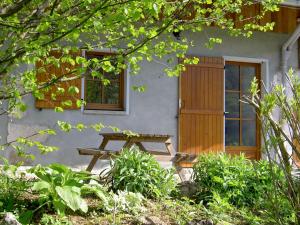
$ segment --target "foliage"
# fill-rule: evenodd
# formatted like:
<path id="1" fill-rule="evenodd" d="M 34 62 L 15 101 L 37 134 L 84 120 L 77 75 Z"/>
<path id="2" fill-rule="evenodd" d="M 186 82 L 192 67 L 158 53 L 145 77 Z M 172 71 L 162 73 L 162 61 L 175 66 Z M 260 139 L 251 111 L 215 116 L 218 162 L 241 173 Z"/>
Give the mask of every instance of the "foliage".
<path id="1" fill-rule="evenodd" d="M 140 151 L 137 147 L 132 149 L 124 149 L 121 153 L 112 163 L 111 175 L 112 181 L 112 188 L 114 191 L 121 190 L 125 190 L 131 192 L 140 193 L 144 195 L 145 197 L 156 198 L 166 197 L 170 195 L 173 190 L 175 190 L 176 184 L 174 178 L 174 174 L 173 170 L 163 169 L 159 164 L 154 158 L 153 156 L 145 152 Z"/>
<path id="2" fill-rule="evenodd" d="M 57 218 L 47 214 L 43 214 L 42 219 L 41 217 L 40 224 L 43 225 L 72 225 L 72 224 L 67 218 L 63 217 L 57 217 Z"/>
<path id="3" fill-rule="evenodd" d="M 293 219 L 293 214 L 287 197 L 276 190 L 274 181 L 283 188 L 287 186 L 285 182 L 283 171 L 279 167 L 275 165 L 271 168 L 268 162 L 264 160 L 261 160 L 257 162 L 252 162 L 243 156 L 232 156 L 224 154 L 210 154 L 208 155 L 200 155 L 198 161 L 194 166 L 193 170 L 194 170 L 193 178 L 198 187 L 198 192 L 196 198 L 199 201 L 203 201 L 207 203 L 212 202 L 218 197 L 218 201 L 225 201 L 229 206 L 242 208 L 246 207 L 252 210 L 259 212 L 263 215 L 269 215 L 270 218 L 275 215 L 282 220 L 288 220 Z"/>
<path id="4" fill-rule="evenodd" d="M 194 220 L 200 220 L 205 218 L 206 216 L 205 207 L 201 204 L 195 204 L 192 200 L 185 198 L 181 198 L 183 199 L 179 199 L 165 200 L 159 204 L 163 205 L 162 211 L 170 216 L 171 219 L 179 225 L 185 225 Z"/>
<path id="5" fill-rule="evenodd" d="M 0 171 L 0 211 L 1 217 L 3 212 L 10 212 L 20 220 L 18 221 L 26 220 L 26 219 L 30 213 L 31 216 L 32 212 L 26 209 L 31 206 L 34 206 L 34 202 L 27 202 L 24 198 L 29 192 L 32 186 L 32 182 L 26 177 L 25 172 L 19 171 L 19 165 L 10 165 L 7 159 L 1 156 L 0 157 L 4 165 L 1 166 Z"/>
<path id="6" fill-rule="evenodd" d="M 136 193 L 124 191 L 117 191 L 117 194 L 112 193 L 112 195 L 110 199 L 105 206 L 105 210 L 109 212 L 114 212 L 114 213 L 118 212 L 122 212 L 129 213 L 135 215 L 136 215 L 144 211 L 145 209 L 143 205 L 144 197 L 140 193 Z"/>
<path id="7" fill-rule="evenodd" d="M 52 164 L 47 167 L 43 167 L 39 165 L 29 170 L 32 173 L 36 175 L 39 179 L 37 182 L 35 182 L 32 189 L 40 194 L 40 200 L 43 204 L 47 203 L 54 207 L 57 212 L 62 215 L 65 213 L 66 208 L 69 208 L 74 211 L 79 210 L 83 212 L 88 212 L 88 207 L 86 201 L 82 197 L 82 190 L 85 186 L 85 182 L 91 179 L 90 174 L 86 172 L 74 172 L 69 168 L 65 166 L 58 164 Z"/>
<path id="8" fill-rule="evenodd" d="M 255 107 L 260 118 L 262 126 L 265 146 L 264 147 L 270 166 L 278 163 L 284 172 L 287 187 L 280 185 L 277 177 L 273 177 L 276 184 L 276 191 L 281 193 L 282 195 L 286 195 L 289 202 L 293 207 L 294 213 L 297 217 L 298 225 L 300 222 L 300 188 L 298 180 L 294 175 L 293 166 L 297 165 L 297 158 L 300 158 L 300 151 L 299 147 L 300 139 L 300 116 L 299 112 L 300 104 L 300 77 L 291 69 L 288 73 L 283 75 L 283 84 L 274 83 L 268 90 L 265 88 L 265 93 L 261 97 L 259 87 L 259 81 L 255 80 L 252 82 L 251 89 L 251 96 L 244 96 L 245 101 Z"/>
<path id="9" fill-rule="evenodd" d="M 75 94 L 80 91 L 73 85 L 66 90 L 59 84 L 85 76 L 87 69 L 91 70 L 92 76 L 101 77 L 104 83 L 108 83 L 104 76 L 98 71 L 101 67 L 105 72 L 116 73 L 122 69 L 130 67 L 131 72 L 136 75 L 139 70 L 139 64 L 142 60 L 153 61 L 155 57 L 160 58 L 167 56 L 164 71 L 169 76 L 177 75 L 184 69 L 183 64 L 179 64 L 174 67 L 174 63 L 177 58 L 183 58 L 189 47 L 193 45 L 193 41 L 180 34 L 185 31 L 200 32 L 207 26 L 214 26 L 226 30 L 232 35 L 243 35 L 249 37 L 255 30 L 264 31 L 271 30 L 275 24 L 271 23 L 261 25 L 259 21 L 268 11 L 277 11 L 280 0 L 261 0 L 260 15 L 252 15 L 248 17 L 242 14 L 242 7 L 251 6 L 257 3 L 250 0 L 219 0 L 215 1 L 207 0 L 170 1 L 166 0 L 147 0 L 143 1 L 129 0 L 108 0 L 104 1 L 76 0 L 45 1 L 41 0 L 25 0 L 14 2 L 10 0 L 3 0 L 0 4 L 0 27 L 1 31 L 0 38 L 0 115 L 15 114 L 26 111 L 28 107 L 23 100 L 24 95 L 32 94 L 39 99 L 43 99 L 48 89 L 53 89 L 53 98 L 64 92 Z M 82 65 L 58 77 L 54 74 L 50 74 L 49 79 L 39 83 L 36 74 L 46 71 L 49 64 L 59 67 L 60 63 L 67 63 L 73 66 Z M 116 49 L 116 55 L 104 57 L 103 59 L 87 59 L 76 53 L 82 50 L 92 50 L 95 49 Z M 208 47 L 221 43 L 221 39 L 217 37 L 207 37 Z M 58 58 L 50 56 L 49 52 L 54 49 L 62 52 L 62 56 Z M 32 66 L 41 60 L 45 61 L 43 68 L 39 69 Z M 193 59 L 185 59 L 183 63 L 198 63 Z M 78 98 L 75 105 L 80 106 L 85 103 Z M 68 99 L 64 105 L 69 106 L 74 103 Z M 62 111 L 64 107 L 56 107 L 57 111 Z M 237 14 L 233 18 L 227 15 Z M 237 22 L 239 26 L 235 26 Z"/>
<path id="10" fill-rule="evenodd" d="M 226 199 L 221 198 L 219 194 L 217 193 L 213 193 L 212 201 L 209 204 L 208 215 L 216 221 L 230 225 L 247 224 L 253 225 L 258 224 L 265 224 L 263 225 L 271 224 L 269 225 L 274 224 L 274 222 L 271 217 L 263 218 L 256 215 L 248 208 L 244 207 L 238 208 L 229 203 Z M 273 223 L 270 223 L 269 219 L 271 219 Z"/>
<path id="11" fill-rule="evenodd" d="M 112 215 L 112 224 L 117 224 L 118 219 L 118 214 L 122 213 L 129 214 L 135 217 L 141 215 L 141 213 L 146 211 L 146 209 L 143 204 L 145 200 L 143 196 L 139 193 L 136 193 L 124 191 L 118 191 L 116 194 L 111 192 L 108 196 L 108 200 L 103 206 L 104 211 Z"/>
<path id="12" fill-rule="evenodd" d="M 18 203 L 18 201 L 21 195 L 25 193 L 30 187 L 31 186 L 30 182 L 25 179 L 24 174 L 24 173 L 17 174 L 17 167 L 13 165 L 6 165 L 0 169 L 1 172 L 0 177 L 0 211 L 4 210 L 7 211 L 13 211 Z"/>
<path id="13" fill-rule="evenodd" d="M 63 93 L 67 93 L 73 101 L 65 99 L 63 106 L 54 108 L 56 112 L 62 112 L 63 108 L 76 104 L 77 108 L 86 103 L 74 96 L 80 91 L 76 86 L 63 87 L 65 83 L 85 76 L 90 73 L 94 77 L 98 77 L 105 84 L 109 85 L 108 81 L 100 71 L 118 74 L 120 70 L 130 68 L 131 74 L 137 74 L 140 68 L 140 62 L 146 60 L 155 63 L 164 58 L 164 62 L 159 64 L 164 66 L 164 71 L 167 76 L 179 75 L 184 69 L 184 64 L 197 63 L 197 58 L 178 60 L 183 63 L 176 64 L 178 58 L 184 59 L 189 47 L 193 46 L 193 41 L 187 38 L 184 31 L 195 32 L 201 32 L 205 26 L 214 26 L 228 31 L 230 35 L 243 35 L 249 37 L 255 30 L 264 31 L 271 30 L 274 24 L 270 23 L 261 25 L 259 20 L 269 11 L 276 11 L 281 0 L 261 0 L 260 14 L 249 17 L 241 13 L 244 6 L 253 6 L 257 2 L 249 0 L 218 0 L 214 1 L 192 0 L 183 1 L 153 0 L 138 1 L 134 0 L 94 0 L 61 0 L 57 1 L 29 0 L 12 1 L 8 0 L 1 0 L 0 7 L 0 116 L 14 115 L 18 119 L 29 107 L 23 97 L 31 95 L 38 99 L 44 99 L 50 89 L 53 101 Z M 12 146 L 19 155 L 32 158 L 35 156 L 25 154 L 23 149 L 28 148 L 38 149 L 42 154 L 57 150 L 57 146 L 47 146 L 43 143 L 29 139 L 38 134 L 22 137 L 0 146 L 0 150 Z M 59 128 L 64 132 L 68 132 L 73 129 L 80 131 L 90 127 L 96 130 L 103 128 L 102 123 L 89 126 L 82 123 L 73 126 L 64 121 L 58 121 Z M 94 50 L 115 49 L 115 55 L 108 55 L 101 59 L 90 59 L 83 57 L 80 52 Z M 63 63 L 71 65 L 73 69 L 66 68 L 65 74 L 60 75 L 54 74 L 55 70 L 47 71 L 50 64 L 58 68 Z M 213 44 L 220 44 L 222 40 L 218 37 L 207 37 L 207 46 L 211 48 Z M 38 76 L 45 71 L 49 72 L 49 76 L 41 82 Z M 54 49 L 62 54 L 57 59 L 49 53 Z M 47 134 L 56 136 L 55 130 L 49 130 Z M 143 91 L 145 87 L 133 87 L 139 91 Z M 38 68 L 33 65 L 44 63 Z M 231 17 L 227 15 L 236 15 Z"/>

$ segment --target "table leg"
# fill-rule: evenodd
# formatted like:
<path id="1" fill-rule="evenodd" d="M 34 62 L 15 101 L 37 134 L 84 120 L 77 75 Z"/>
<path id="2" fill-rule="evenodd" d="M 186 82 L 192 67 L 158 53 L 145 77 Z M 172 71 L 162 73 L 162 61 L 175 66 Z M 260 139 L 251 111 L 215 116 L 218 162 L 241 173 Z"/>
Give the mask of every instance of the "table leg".
<path id="1" fill-rule="evenodd" d="M 100 156 L 97 155 L 93 156 L 93 157 L 86 170 L 90 172 L 91 172 L 97 161 L 98 161 L 99 157 Z"/>
<path id="2" fill-rule="evenodd" d="M 108 139 L 104 137 L 101 144 L 100 144 L 99 148 L 100 150 L 104 150 L 109 141 Z"/>
<path id="3" fill-rule="evenodd" d="M 175 151 L 170 138 L 165 142 L 165 145 L 170 154 L 173 156 L 175 155 Z"/>
<path id="4" fill-rule="evenodd" d="M 99 158 L 99 156 L 98 155 L 94 155 L 86 170 L 90 172 L 91 172 Z M 99 147 L 99 150 L 104 150 L 109 141 L 108 139 L 104 137 Z"/>
<path id="5" fill-rule="evenodd" d="M 130 140 L 132 139 L 130 139 L 126 141 L 122 148 L 123 149 L 128 148 L 126 149 L 130 149 L 133 144 L 135 144 Z"/>
<path id="6" fill-rule="evenodd" d="M 143 151 L 147 152 L 146 148 L 145 148 L 141 142 L 136 142 L 135 144 L 138 146 L 141 151 Z"/>

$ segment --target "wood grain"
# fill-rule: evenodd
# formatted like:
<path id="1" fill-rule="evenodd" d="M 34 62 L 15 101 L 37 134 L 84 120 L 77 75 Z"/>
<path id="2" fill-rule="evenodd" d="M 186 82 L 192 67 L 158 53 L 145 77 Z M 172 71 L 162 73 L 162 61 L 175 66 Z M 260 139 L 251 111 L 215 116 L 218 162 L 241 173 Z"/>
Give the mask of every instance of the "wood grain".
<path id="1" fill-rule="evenodd" d="M 199 57 L 199 63 L 196 65 L 186 65 L 186 71 L 183 72 L 180 77 L 180 98 L 183 103 L 179 115 L 179 152 L 194 155 L 198 155 L 203 153 L 224 151 L 224 118 L 224 62 L 223 58 L 217 57 Z"/>

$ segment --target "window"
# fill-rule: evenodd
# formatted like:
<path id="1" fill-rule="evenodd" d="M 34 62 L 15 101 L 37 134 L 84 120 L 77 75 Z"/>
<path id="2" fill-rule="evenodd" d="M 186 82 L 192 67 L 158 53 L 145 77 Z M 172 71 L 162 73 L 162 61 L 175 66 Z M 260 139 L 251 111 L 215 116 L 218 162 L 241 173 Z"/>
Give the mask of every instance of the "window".
<path id="1" fill-rule="evenodd" d="M 124 70 L 119 74 L 104 72 L 102 69 L 98 71 L 103 75 L 104 79 L 109 81 L 109 83 L 105 85 L 102 79 L 97 77 L 93 77 L 89 73 L 85 78 L 85 100 L 86 102 L 85 109 L 90 110 L 101 110 L 124 111 Z M 113 55 L 112 53 L 94 52 L 86 52 L 86 58 L 90 59 L 95 58 L 101 59 L 108 55 Z"/>
<path id="2" fill-rule="evenodd" d="M 225 140 L 226 150 L 229 151 L 231 150 L 240 152 L 246 150 L 253 150 L 257 151 L 259 146 L 259 140 L 258 129 L 259 125 L 257 119 L 256 113 L 253 107 L 248 104 L 244 103 L 240 101 L 243 95 L 247 95 L 250 94 L 250 89 L 251 83 L 255 76 L 259 81 L 260 64 L 231 62 L 226 62 L 225 79 Z"/>

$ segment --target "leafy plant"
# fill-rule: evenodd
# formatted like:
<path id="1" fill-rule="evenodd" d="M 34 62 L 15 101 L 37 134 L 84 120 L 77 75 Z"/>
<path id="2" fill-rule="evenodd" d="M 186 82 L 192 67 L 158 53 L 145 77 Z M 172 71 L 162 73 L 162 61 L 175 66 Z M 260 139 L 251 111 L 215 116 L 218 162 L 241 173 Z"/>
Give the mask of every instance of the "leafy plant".
<path id="1" fill-rule="evenodd" d="M 206 219 L 205 207 L 200 203 L 201 204 L 196 204 L 195 202 L 190 199 L 183 197 L 185 198 L 177 199 L 171 199 L 165 200 L 161 202 L 162 208 L 161 208 L 157 210 L 162 211 L 170 217 L 170 219 L 174 221 L 174 224 L 182 225 L 191 224 L 195 224 L 190 221 L 194 221 Z"/>
<path id="2" fill-rule="evenodd" d="M 228 199 L 228 202 L 236 206 L 249 206 L 259 201 L 268 190 L 272 191 L 273 183 L 269 173 L 269 169 L 268 164 L 264 161 L 260 161 L 256 163 L 253 163 L 242 155 L 240 156 L 230 156 L 226 154 L 220 154 L 218 155 L 211 154 L 199 156 L 198 162 L 194 165 L 193 172 L 194 170 L 193 178 L 198 186 L 198 196 L 199 200 L 209 201 L 212 197 L 213 192 L 219 193 L 221 197 Z M 282 171 L 277 169 L 279 177 L 283 177 Z"/>
<path id="3" fill-rule="evenodd" d="M 287 197 L 281 193 L 276 191 L 274 180 L 276 180 L 276 184 L 281 186 L 282 188 L 287 187 L 284 177 L 283 171 L 277 166 L 270 167 L 269 163 L 264 160 L 253 162 L 247 159 L 243 155 L 237 156 L 231 156 L 224 154 L 209 154 L 199 156 L 198 162 L 194 166 L 193 170 L 194 170 L 193 178 L 196 183 L 198 188 L 198 192 L 196 197 L 197 201 L 203 201 L 206 203 L 210 204 L 216 200 L 216 196 L 220 199 L 233 207 L 244 208 L 255 211 L 263 217 L 272 218 L 275 214 L 283 220 L 288 221 L 292 221 L 293 217 L 292 209 Z M 274 223 L 279 222 L 273 220 Z"/>
<path id="4" fill-rule="evenodd" d="M 145 211 L 145 209 L 143 205 L 143 201 L 145 200 L 142 194 L 124 191 L 118 191 L 115 195 L 113 192 L 110 199 L 105 206 L 105 210 L 109 212 L 114 212 L 114 213 L 118 212 L 122 212 L 129 213 L 136 215 L 144 211 Z"/>
<path id="5" fill-rule="evenodd" d="M 63 165 L 57 164 L 52 164 L 47 167 L 43 167 L 39 165 L 29 170 L 32 173 L 36 175 L 39 179 L 34 185 L 32 189 L 40 194 L 40 199 L 43 204 L 50 204 L 61 215 L 65 213 L 66 208 L 69 208 L 74 211 L 79 210 L 83 212 L 88 212 L 88 207 L 86 201 L 82 197 L 82 190 L 86 182 L 91 179 L 90 174 L 86 172 L 74 172 L 69 168 Z"/>
<path id="6" fill-rule="evenodd" d="M 282 76 L 283 83 L 273 83 L 268 90 L 265 87 L 265 93 L 261 97 L 259 88 L 260 84 L 257 80 L 253 80 L 251 87 L 251 96 L 244 96 L 244 100 L 251 105 L 254 106 L 258 113 L 262 126 L 264 142 L 265 143 L 264 147 L 270 166 L 278 163 L 284 172 L 286 182 L 287 186 L 275 185 L 276 191 L 281 193 L 282 195 L 286 195 L 289 202 L 293 207 L 294 215 L 296 215 L 297 224 L 300 224 L 300 184 L 293 167 L 299 166 L 300 150 L 300 110 L 300 80 L 298 75 L 291 68 L 288 73 L 284 73 Z M 274 177 L 274 182 L 278 183 L 278 179 Z M 279 117 L 273 116 L 279 114 Z"/>
<path id="7" fill-rule="evenodd" d="M 67 218 L 63 217 L 55 217 L 47 214 L 43 214 L 42 219 L 41 217 L 40 224 L 43 225 L 72 225 L 72 224 Z"/>
<path id="8" fill-rule="evenodd" d="M 25 179 L 24 174 L 25 173 L 21 173 L 17 174 L 17 166 L 11 165 L 6 165 L 0 169 L 0 209 L 7 211 L 11 211 L 14 210 L 20 196 L 30 188 L 31 184 Z"/>
<path id="9" fill-rule="evenodd" d="M 115 191 L 120 190 L 124 190 L 137 193 L 138 192 L 142 194 L 146 197 L 155 198 L 165 197 L 169 196 L 171 192 L 175 190 L 176 184 L 173 170 L 169 170 L 162 168 L 152 155 L 141 151 L 137 148 L 132 149 L 124 149 L 120 155 L 112 162 L 111 176 L 112 180 L 112 189 Z"/>
<path id="10" fill-rule="evenodd" d="M 254 214 L 250 209 L 246 207 L 242 207 L 238 208 L 229 203 L 227 199 L 223 198 L 217 193 L 213 193 L 212 201 L 208 204 L 209 206 L 207 212 L 210 217 L 211 218 L 218 223 L 231 225 L 244 224 L 252 224 L 250 225 L 259 224 L 269 224 L 266 219 L 264 219 Z"/>

